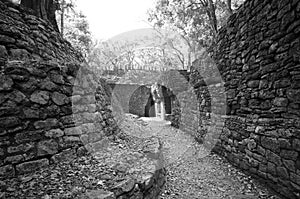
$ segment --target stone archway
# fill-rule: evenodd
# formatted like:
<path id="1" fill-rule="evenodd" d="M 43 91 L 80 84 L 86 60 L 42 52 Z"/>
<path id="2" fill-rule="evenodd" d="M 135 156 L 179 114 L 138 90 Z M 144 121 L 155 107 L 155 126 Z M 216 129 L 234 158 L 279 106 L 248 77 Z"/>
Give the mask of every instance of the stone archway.
<path id="1" fill-rule="evenodd" d="M 155 109 L 155 103 L 153 99 L 153 95 L 152 97 L 151 93 L 148 99 L 147 103 L 145 107 L 145 115 L 143 116 L 148 117 L 154 117 L 156 116 Z"/>
<path id="2" fill-rule="evenodd" d="M 128 107 L 129 113 L 143 117 L 147 114 L 150 114 L 145 112 L 146 111 L 146 107 L 149 106 L 149 98 L 151 98 L 151 95 L 149 87 L 142 85 L 135 89 L 130 96 L 128 104 L 130 106 Z M 151 105 L 151 100 L 150 103 Z M 149 108 L 150 110 L 150 107 Z"/>
<path id="3" fill-rule="evenodd" d="M 163 120 L 165 120 L 167 115 L 171 114 L 172 112 L 172 100 L 175 96 L 170 89 L 166 88 L 166 87 L 155 82 L 152 86 L 151 84 L 151 94 L 153 98 L 155 110 L 155 115 L 156 117 L 160 117 Z"/>

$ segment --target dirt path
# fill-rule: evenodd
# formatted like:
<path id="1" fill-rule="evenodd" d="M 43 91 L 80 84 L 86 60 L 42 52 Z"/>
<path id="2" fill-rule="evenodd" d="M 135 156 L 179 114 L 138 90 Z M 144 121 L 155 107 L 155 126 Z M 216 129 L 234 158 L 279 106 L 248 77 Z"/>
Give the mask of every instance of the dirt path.
<path id="1" fill-rule="evenodd" d="M 223 159 L 216 155 L 206 152 L 202 145 L 195 142 L 193 138 L 177 129 L 171 127 L 169 123 L 151 118 L 140 118 L 148 124 L 154 134 L 161 138 L 163 145 L 163 150 L 166 161 L 167 175 L 167 180 L 165 188 L 160 197 L 162 199 L 245 199 L 281 199 L 252 178 L 242 173 L 237 169 L 233 167 Z"/>

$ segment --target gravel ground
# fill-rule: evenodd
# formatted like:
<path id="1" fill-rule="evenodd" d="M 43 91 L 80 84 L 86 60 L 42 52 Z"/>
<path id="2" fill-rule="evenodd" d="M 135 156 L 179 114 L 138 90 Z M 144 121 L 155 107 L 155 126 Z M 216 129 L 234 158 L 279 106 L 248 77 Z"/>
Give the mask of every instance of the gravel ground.
<path id="1" fill-rule="evenodd" d="M 149 175 L 148 172 L 152 172 L 156 162 L 146 157 L 143 150 L 147 143 L 156 143 L 157 138 L 152 139 L 148 136 L 150 133 L 150 128 L 142 122 L 128 116 L 129 118 L 125 117 L 123 122 L 120 127 L 123 131 L 122 135 L 124 139 L 129 140 L 118 139 L 114 142 L 106 141 L 101 148 L 97 148 L 96 152 L 91 154 L 89 153 L 74 159 L 70 157 L 70 161 L 63 161 L 58 164 L 52 164 L 29 174 L 20 175 L 14 178 L 4 179 L 0 179 L 0 199 L 25 199 L 29 198 L 34 199 L 82 199 L 89 198 L 87 194 L 97 190 L 112 191 L 115 186 L 122 182 L 126 182 L 130 178 L 139 180 L 139 177 Z"/>
<path id="2" fill-rule="evenodd" d="M 214 154 L 208 152 L 190 136 L 170 126 L 170 124 L 153 118 L 138 118 L 128 115 L 128 119 L 120 126 L 124 131 L 130 134 L 127 142 L 116 144 L 116 146 L 121 147 L 119 152 L 114 154 L 121 154 L 127 151 L 125 145 L 128 145 L 135 150 L 139 150 L 142 145 L 141 141 L 145 138 L 156 136 L 160 138 L 163 144 L 163 151 L 165 158 L 165 164 L 167 171 L 167 181 L 159 199 L 267 199 L 281 199 L 272 192 L 264 187 L 255 180 L 236 169 L 229 164 L 222 158 Z M 83 194 L 88 190 L 99 189 L 109 189 L 110 184 L 123 178 L 123 174 L 114 172 L 111 168 L 110 157 L 100 161 L 91 156 L 86 156 L 74 160 L 70 163 L 66 163 L 55 165 L 39 170 L 32 174 L 23 175 L 16 178 L 0 181 L 0 198 L 39 198 L 43 199 L 62 198 L 71 199 L 76 198 L 81 199 Z M 118 160 L 112 162 L 119 162 L 120 158 Z"/>
<path id="3" fill-rule="evenodd" d="M 206 151 L 203 146 L 194 141 L 190 136 L 175 128 L 171 127 L 169 123 L 149 118 L 141 118 L 141 120 L 148 124 L 154 134 L 155 134 L 162 139 L 164 155 L 166 160 L 167 180 L 165 187 L 159 199 L 243 199 L 281 199 L 276 194 L 262 185 L 261 183 L 232 166 L 225 160 L 217 155 Z"/>

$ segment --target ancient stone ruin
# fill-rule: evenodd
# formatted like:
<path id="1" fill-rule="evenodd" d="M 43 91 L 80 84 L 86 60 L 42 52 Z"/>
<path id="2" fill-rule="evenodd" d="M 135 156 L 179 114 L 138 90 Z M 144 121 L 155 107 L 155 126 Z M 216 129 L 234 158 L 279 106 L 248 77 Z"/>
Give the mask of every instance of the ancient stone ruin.
<path id="1" fill-rule="evenodd" d="M 188 133 L 205 146 L 225 157 L 234 165 L 248 173 L 262 179 L 275 190 L 288 198 L 296 199 L 300 197 L 300 41 L 300 2 L 296 0 L 283 1 L 259 0 L 248 0 L 239 8 L 238 12 L 232 15 L 226 25 L 220 31 L 217 44 L 212 52 L 213 58 L 204 53 L 194 63 L 191 71 L 170 71 L 163 73 L 157 78 L 133 83 L 124 77 L 124 81 L 114 82 L 109 85 L 103 80 L 93 74 L 84 63 L 84 59 L 57 33 L 44 21 L 35 17 L 18 5 L 0 1 L 0 174 L 1 178 L 9 178 L 32 172 L 43 167 L 90 153 L 99 152 L 106 143 L 114 142 L 122 131 L 114 113 L 115 107 L 121 112 L 130 113 L 144 117 L 159 116 L 158 105 L 163 101 L 160 116 L 166 111 L 166 119 L 171 121 L 172 125 Z M 113 198 L 156 198 L 164 182 L 165 169 L 161 167 L 163 160 L 160 143 L 155 137 L 141 143 L 142 148 L 137 153 L 147 160 L 140 163 L 142 168 L 146 168 L 146 162 L 152 168 L 139 170 L 137 174 L 129 175 L 131 180 L 124 181 L 113 191 L 109 189 L 107 195 Z M 156 83 L 166 89 L 163 97 L 155 98 L 154 90 L 150 87 Z M 135 175 L 139 176 L 141 180 L 136 180 Z M 144 146 L 142 143 L 151 143 Z"/>
<path id="2" fill-rule="evenodd" d="M 76 52 L 69 43 L 62 38 L 47 22 L 35 17 L 18 5 L 8 2 L 0 1 L 0 91 L 0 179 L 7 179 L 32 172 L 47 166 L 75 159 L 86 154 L 97 154 L 98 159 L 107 156 L 112 158 L 110 165 L 121 164 L 121 158 L 115 157 L 104 149 L 108 148 L 112 151 L 120 150 L 112 144 L 117 138 L 120 129 L 113 115 L 109 97 L 110 90 L 104 81 L 94 75 L 86 66 L 81 55 Z M 125 162 L 134 157 L 132 153 L 143 159 L 143 162 L 136 162 L 138 169 L 129 175 L 126 180 L 114 184 L 110 191 L 92 190 L 86 193 L 91 198 L 93 194 L 100 195 L 107 195 L 114 198 L 119 197 L 130 198 L 136 196 L 146 196 L 152 198 L 156 197 L 164 181 L 164 170 L 161 166 L 160 145 L 156 139 L 149 139 L 138 146 L 143 148 L 138 152 L 133 149 L 129 149 L 121 155 Z"/>
<path id="3" fill-rule="evenodd" d="M 214 54 L 215 60 L 204 56 L 195 62 L 190 75 L 190 81 L 193 86 L 199 101 L 198 105 L 190 108 L 189 114 L 193 114 L 189 120 L 174 121 L 176 125 L 186 129 L 201 142 L 206 142 L 210 134 L 218 132 L 215 151 L 226 157 L 233 164 L 253 175 L 265 179 L 267 183 L 277 191 L 289 198 L 300 198 L 300 153 L 300 125 L 300 86 L 299 77 L 300 63 L 300 1 L 272 1 L 264 0 L 262 1 L 247 1 L 229 20 L 226 26 L 220 30 L 218 42 Z M 213 118 L 222 124 L 217 126 Z M 193 124 L 198 124 L 191 127 L 191 119 Z M 176 115 L 180 116 L 180 110 Z M 186 103 L 190 102 L 187 97 Z M 221 100 L 226 97 L 226 101 Z M 182 108 L 182 112 L 187 111 Z M 180 117 L 185 117 L 184 113 Z M 214 131 L 210 130 L 214 126 Z"/>

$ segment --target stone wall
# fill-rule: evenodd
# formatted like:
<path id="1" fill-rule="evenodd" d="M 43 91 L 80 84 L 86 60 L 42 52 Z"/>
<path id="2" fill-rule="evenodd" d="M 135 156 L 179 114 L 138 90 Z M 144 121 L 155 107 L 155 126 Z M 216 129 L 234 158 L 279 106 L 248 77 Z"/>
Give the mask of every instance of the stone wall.
<path id="1" fill-rule="evenodd" d="M 3 185 L 6 179 L 18 188 L 24 185 L 17 186 L 19 178 L 10 179 L 13 177 L 22 177 L 52 163 L 58 163 L 71 160 L 89 152 L 96 158 L 103 160 L 102 165 L 106 164 L 109 171 L 115 174 L 120 171 L 125 172 L 124 167 L 119 167 L 121 160 L 136 163 L 135 167 L 122 176 L 126 175 L 123 181 L 117 180 L 109 190 L 97 190 L 87 191 L 84 196 L 90 197 L 129 198 L 157 198 L 160 191 L 165 181 L 165 170 L 163 166 L 163 158 L 160 144 L 158 139 L 148 140 L 140 140 L 139 147 L 143 147 L 143 151 L 132 149 L 125 150 L 121 136 L 133 132 L 120 131 L 119 125 L 124 117 L 119 101 L 112 94 L 111 88 L 106 84 L 105 80 L 95 76 L 84 63 L 82 56 L 75 51 L 60 35 L 52 29 L 48 22 L 38 19 L 22 8 L 7 1 L 1 0 L 0 5 L 0 136 L 0 180 Z M 112 165 L 111 159 L 114 155 L 116 159 Z M 133 154 L 142 159 L 138 162 Z M 2 191 L 7 192 L 6 184 Z"/>
<path id="2" fill-rule="evenodd" d="M 144 117 L 148 114 L 149 115 L 150 110 L 146 110 L 146 105 L 150 106 L 149 103 L 150 103 L 152 98 L 151 94 L 151 90 L 149 87 L 143 86 L 141 86 L 137 89 L 136 89 L 130 98 L 129 103 L 129 113 L 140 116 L 140 117 Z M 148 113 L 145 112 L 149 111 L 148 112 Z"/>
<path id="3" fill-rule="evenodd" d="M 104 90 L 91 74 L 81 66 L 73 64 L 65 65 L 59 65 L 52 62 L 40 62 L 32 61 L 28 62 L 18 61 L 10 61 L 4 66 L 4 70 L 0 77 L 0 121 L 1 125 L 0 130 L 0 136 L 1 140 L 0 145 L 0 170 L 1 176 L 13 176 L 21 173 L 30 172 L 36 168 L 49 164 L 51 162 L 57 162 L 68 156 L 70 157 L 83 152 L 82 146 L 91 151 L 95 148 L 95 144 L 99 144 L 104 138 L 112 135 L 117 131 L 117 127 L 111 113 L 109 102 Z"/>
<path id="4" fill-rule="evenodd" d="M 95 77 L 83 63 L 83 57 L 75 51 L 68 42 L 62 39 L 60 34 L 54 31 L 48 22 L 38 19 L 20 6 L 4 1 L 0 1 L 0 112 L 0 177 L 11 177 L 18 174 L 30 172 L 40 167 L 82 154 L 87 150 L 91 152 L 99 145 L 106 140 L 113 139 L 113 135 L 119 131 L 112 114 L 107 88 L 104 82 Z"/>
<path id="5" fill-rule="evenodd" d="M 300 2 L 295 0 L 280 1 L 260 0 L 247 1 L 238 11 L 230 17 L 227 25 L 220 30 L 217 45 L 215 49 L 215 62 L 211 64 L 199 61 L 194 63 L 190 81 L 194 86 L 199 102 L 197 107 L 201 113 L 194 114 L 194 118 L 200 117 L 198 128 L 193 131 L 198 131 L 198 135 L 204 143 L 209 133 L 209 129 L 214 128 L 217 138 L 215 151 L 227 157 L 230 162 L 252 174 L 260 177 L 276 190 L 289 198 L 300 198 L 300 192 L 300 92 Z M 223 104 L 222 97 L 213 97 L 217 84 L 220 96 L 224 96 L 222 91 L 226 91 L 226 104 Z M 214 64 L 218 70 L 213 71 L 214 75 L 209 74 L 204 68 L 208 66 L 213 68 Z M 218 118 L 218 125 L 211 125 L 214 117 Z M 222 105 L 227 108 L 222 110 Z M 219 81 L 219 75 L 223 80 Z"/>
<path id="6" fill-rule="evenodd" d="M 71 47 L 70 43 L 63 39 L 59 33 L 54 30 L 48 22 L 38 18 L 31 14 L 30 11 L 26 10 L 22 7 L 16 4 L 11 3 L 8 1 L 0 0 L 0 55 L 1 59 L 0 62 L 5 62 L 7 59 L 12 60 L 28 60 L 32 59 L 39 60 L 45 60 L 56 59 L 57 61 L 68 62 L 75 62 L 84 60 L 82 56 Z"/>
<path id="7" fill-rule="evenodd" d="M 114 107 L 115 103 L 116 104 L 121 106 L 122 112 L 126 113 L 130 113 L 142 116 L 144 116 L 145 107 L 147 103 L 147 101 L 150 95 L 150 89 L 145 86 L 140 85 L 136 84 L 126 84 L 110 83 L 109 85 L 111 88 L 112 93 L 111 94 L 116 98 L 111 98 L 111 101 Z M 137 104 L 133 103 L 137 101 Z"/>
<path id="8" fill-rule="evenodd" d="M 120 104 L 123 112 L 135 114 L 140 116 L 144 116 L 149 114 L 145 114 L 145 108 L 147 104 L 150 96 L 150 87 L 156 82 L 163 86 L 163 90 L 165 98 L 170 98 L 171 102 L 171 109 L 175 111 L 177 110 L 175 101 L 176 99 L 178 103 L 177 95 L 188 90 L 190 86 L 188 79 L 189 73 L 184 70 L 175 70 L 156 72 L 158 71 L 137 71 L 133 70 L 125 74 L 121 79 L 116 82 L 109 83 L 117 104 Z M 178 120 L 177 114 L 173 113 L 170 120 Z M 146 110 L 146 111 L 150 112 L 150 116 L 154 116 L 153 111 L 154 107 L 149 107 L 150 111 Z M 113 104 L 115 101 L 112 100 Z"/>

